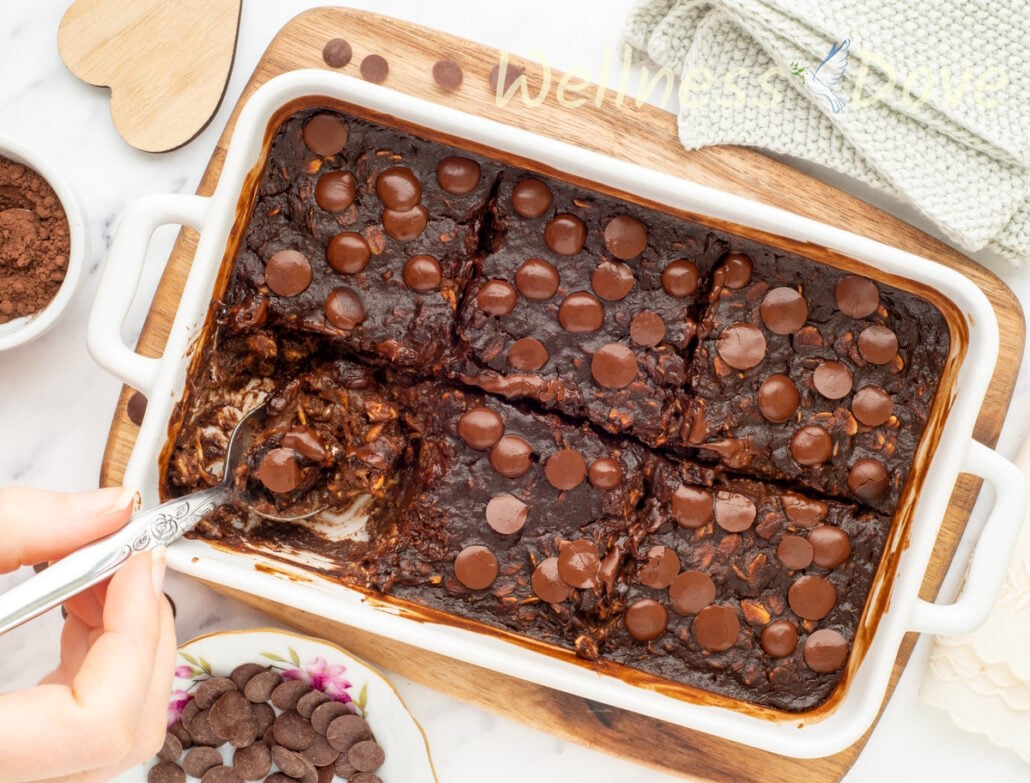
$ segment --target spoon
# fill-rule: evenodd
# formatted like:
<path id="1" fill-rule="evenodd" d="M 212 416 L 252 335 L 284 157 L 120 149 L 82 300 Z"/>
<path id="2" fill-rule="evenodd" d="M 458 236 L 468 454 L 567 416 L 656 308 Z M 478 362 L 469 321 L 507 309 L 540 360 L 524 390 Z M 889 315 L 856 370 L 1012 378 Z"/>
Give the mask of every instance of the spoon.
<path id="1" fill-rule="evenodd" d="M 121 529 L 72 553 L 31 578 L 0 595 L 0 635 L 55 607 L 86 589 L 110 577 L 134 554 L 170 544 L 190 530 L 210 511 L 230 500 L 236 499 L 264 517 L 286 522 L 299 520 L 318 513 L 318 509 L 293 516 L 272 516 L 263 511 L 255 511 L 251 497 L 237 491 L 234 480 L 236 469 L 266 417 L 265 406 L 260 406 L 244 415 L 231 434 L 226 454 L 224 474 L 220 484 L 167 502 L 133 515 Z"/>

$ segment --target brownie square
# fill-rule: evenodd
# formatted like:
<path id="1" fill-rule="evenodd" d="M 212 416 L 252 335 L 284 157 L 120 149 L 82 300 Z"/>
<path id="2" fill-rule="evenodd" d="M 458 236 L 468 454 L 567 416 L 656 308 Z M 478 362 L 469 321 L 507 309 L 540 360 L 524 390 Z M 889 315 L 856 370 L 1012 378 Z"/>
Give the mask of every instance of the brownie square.
<path id="1" fill-rule="evenodd" d="M 828 495 L 854 499 L 883 511 L 892 511 L 897 505 L 931 408 L 949 348 L 949 332 L 943 316 L 934 305 L 886 285 L 741 240 L 714 273 L 712 301 L 704 316 L 705 331 L 692 362 L 683 442 L 718 457 L 729 468 L 759 476 L 794 481 Z"/>
<path id="2" fill-rule="evenodd" d="M 651 445 L 663 444 L 678 431 L 681 424 L 680 400 L 704 289 L 712 264 L 722 253 L 723 243 L 705 229 L 583 188 L 518 170 L 504 173 L 491 210 L 491 244 L 479 261 L 461 308 L 458 332 L 462 343 L 451 369 L 464 381 L 509 398 L 529 398 L 552 410 L 588 419 L 612 433 L 628 432 Z"/>

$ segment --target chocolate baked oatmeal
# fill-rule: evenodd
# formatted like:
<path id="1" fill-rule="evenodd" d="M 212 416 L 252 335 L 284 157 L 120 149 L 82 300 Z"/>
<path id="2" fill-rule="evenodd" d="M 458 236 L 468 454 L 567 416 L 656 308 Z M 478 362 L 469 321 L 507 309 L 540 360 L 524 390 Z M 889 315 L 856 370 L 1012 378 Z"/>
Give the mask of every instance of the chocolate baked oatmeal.
<path id="1" fill-rule="evenodd" d="M 266 423 L 236 480 L 260 495 L 270 512 L 325 510 L 299 525 L 273 522 L 230 504 L 214 511 L 192 534 L 233 546 L 314 555 L 324 575 L 401 604 L 445 612 L 463 623 L 562 649 L 607 672 L 624 667 L 742 701 L 789 712 L 807 711 L 826 701 L 839 683 L 933 406 L 950 348 L 948 323 L 934 304 L 909 292 L 545 175 L 331 110 L 304 110 L 286 118 L 274 137 L 252 207 L 178 410 L 162 493 L 176 496 L 218 482 L 228 435 L 243 413 L 268 401 Z"/>

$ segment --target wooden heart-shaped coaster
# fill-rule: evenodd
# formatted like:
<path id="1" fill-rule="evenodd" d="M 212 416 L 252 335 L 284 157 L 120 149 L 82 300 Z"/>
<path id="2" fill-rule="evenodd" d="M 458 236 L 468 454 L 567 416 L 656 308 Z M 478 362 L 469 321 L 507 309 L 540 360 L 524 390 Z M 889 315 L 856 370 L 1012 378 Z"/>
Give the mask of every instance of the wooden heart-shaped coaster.
<path id="1" fill-rule="evenodd" d="M 111 89 L 111 115 L 117 131 L 130 145 L 148 152 L 165 152 L 187 143 L 205 127 L 221 103 L 234 57 L 242 0 L 112 0 L 75 0 L 64 16 L 59 27 L 58 47 L 65 65 L 81 80 Z"/>

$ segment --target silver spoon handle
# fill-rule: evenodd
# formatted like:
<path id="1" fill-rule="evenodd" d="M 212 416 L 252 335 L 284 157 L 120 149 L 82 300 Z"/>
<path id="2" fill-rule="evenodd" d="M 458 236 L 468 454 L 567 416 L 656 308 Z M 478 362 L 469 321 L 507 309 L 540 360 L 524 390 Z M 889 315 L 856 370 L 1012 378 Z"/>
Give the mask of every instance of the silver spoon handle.
<path id="1" fill-rule="evenodd" d="M 0 635 L 34 618 L 114 574 L 133 554 L 171 543 L 188 531 L 205 515 L 230 497 L 232 491 L 223 484 L 215 487 L 170 501 L 134 515 L 121 529 L 74 552 L 22 583 L 0 595 Z"/>

